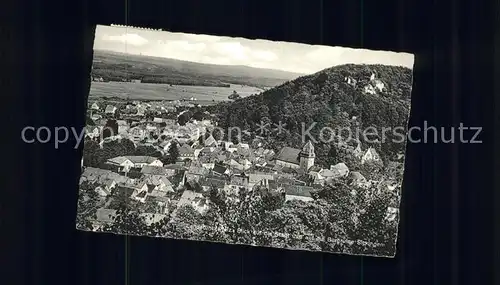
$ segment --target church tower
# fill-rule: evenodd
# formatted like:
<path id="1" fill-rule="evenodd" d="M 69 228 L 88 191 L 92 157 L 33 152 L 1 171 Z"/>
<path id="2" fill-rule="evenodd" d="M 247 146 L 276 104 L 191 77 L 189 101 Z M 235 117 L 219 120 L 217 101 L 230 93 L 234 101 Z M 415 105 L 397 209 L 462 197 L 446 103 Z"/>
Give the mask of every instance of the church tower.
<path id="1" fill-rule="evenodd" d="M 314 147 L 310 140 L 304 146 L 299 154 L 300 160 L 300 168 L 306 171 L 311 168 L 314 164 L 315 155 L 314 151 Z"/>

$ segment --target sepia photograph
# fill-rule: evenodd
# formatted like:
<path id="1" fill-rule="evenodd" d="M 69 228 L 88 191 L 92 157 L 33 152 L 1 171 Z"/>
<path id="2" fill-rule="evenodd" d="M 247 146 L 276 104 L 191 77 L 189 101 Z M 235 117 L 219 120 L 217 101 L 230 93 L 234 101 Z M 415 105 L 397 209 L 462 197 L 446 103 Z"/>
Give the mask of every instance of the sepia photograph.
<path id="1" fill-rule="evenodd" d="M 396 253 L 405 157 L 411 101 L 414 55 L 408 53 L 324 46 L 210 35 L 201 35 L 119 26 L 96 26 L 90 88 L 87 110 L 76 225 L 77 230 L 107 233 L 300 250 L 384 257 L 394 257 Z"/>

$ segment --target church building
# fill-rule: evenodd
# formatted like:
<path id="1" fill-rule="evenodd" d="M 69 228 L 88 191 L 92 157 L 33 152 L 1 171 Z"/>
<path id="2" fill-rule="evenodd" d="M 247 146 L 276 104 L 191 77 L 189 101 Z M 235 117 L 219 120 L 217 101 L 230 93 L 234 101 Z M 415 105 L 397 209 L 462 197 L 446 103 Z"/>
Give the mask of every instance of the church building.
<path id="1" fill-rule="evenodd" d="M 309 170 L 314 164 L 315 157 L 314 148 L 313 144 L 309 140 L 303 147 L 302 149 L 298 149 L 289 147 L 285 147 L 281 150 L 276 159 L 276 165 L 283 167 L 286 167 L 294 169 L 301 169 L 305 171 Z"/>

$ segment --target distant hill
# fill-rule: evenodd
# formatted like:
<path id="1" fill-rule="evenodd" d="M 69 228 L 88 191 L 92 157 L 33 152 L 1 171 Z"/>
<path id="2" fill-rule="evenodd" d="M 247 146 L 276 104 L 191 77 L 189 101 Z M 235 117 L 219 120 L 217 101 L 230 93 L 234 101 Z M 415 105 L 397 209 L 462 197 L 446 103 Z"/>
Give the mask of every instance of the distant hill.
<path id="1" fill-rule="evenodd" d="M 245 66 L 234 66 L 206 64 L 163 58 L 138 55 L 132 55 L 108 51 L 98 50 L 94 50 L 94 60 L 93 64 L 92 75 L 97 77 L 101 77 L 106 81 L 122 81 L 122 79 L 140 79 L 144 82 L 155 83 L 162 83 L 180 85 L 221 86 L 227 86 L 228 83 L 252 86 L 261 88 L 266 87 L 273 87 L 287 81 L 303 75 L 301 74 L 269 69 L 254 68 Z"/>
<path id="2" fill-rule="evenodd" d="M 359 65 L 347 64 L 326 69 L 317 73 L 301 77 L 270 89 L 260 94 L 240 99 L 230 103 L 222 103 L 206 108 L 217 116 L 218 125 L 225 129 L 232 126 L 237 126 L 250 131 L 255 134 L 259 134 L 259 125 L 261 121 L 277 124 L 282 121 L 287 131 L 264 134 L 264 143 L 277 150 L 286 145 L 299 148 L 304 143 L 302 139 L 302 123 L 305 131 L 316 122 L 311 133 L 319 143 L 315 143 L 317 162 L 325 166 L 346 161 L 345 157 L 340 157 L 341 149 L 345 144 L 334 141 L 319 141 L 320 131 L 323 127 L 330 127 L 338 132 L 338 128 L 349 128 L 354 134 L 357 128 L 362 131 L 369 127 L 375 127 L 380 136 L 384 127 L 403 128 L 397 132 L 405 135 L 410 109 L 410 100 L 412 80 L 412 70 L 404 67 L 377 65 Z M 390 131 L 383 143 L 372 143 L 361 140 L 363 151 L 369 146 L 374 146 L 385 161 L 392 160 L 404 151 L 405 144 L 393 142 L 399 138 Z M 354 148 L 358 143 L 351 140 L 349 147 Z M 323 136 L 328 140 L 330 133 L 326 132 Z M 371 80 L 372 74 L 376 74 L 376 80 Z M 385 86 L 380 90 L 374 88 L 381 85 Z"/>

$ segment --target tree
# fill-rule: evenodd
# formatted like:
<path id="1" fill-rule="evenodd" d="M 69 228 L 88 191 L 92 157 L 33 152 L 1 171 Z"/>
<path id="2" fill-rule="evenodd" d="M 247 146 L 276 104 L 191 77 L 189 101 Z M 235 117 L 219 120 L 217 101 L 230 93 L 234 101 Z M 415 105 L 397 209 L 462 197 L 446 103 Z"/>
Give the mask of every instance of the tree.
<path id="1" fill-rule="evenodd" d="M 192 116 L 192 112 L 188 110 L 186 110 L 178 116 L 178 121 L 179 125 L 183 126 L 184 125 L 191 120 Z"/>
<path id="2" fill-rule="evenodd" d="M 191 205 L 187 204 L 188 205 L 183 205 L 176 209 L 173 214 L 173 218 L 171 220 L 167 225 L 166 236 L 174 238 L 191 239 L 204 239 L 202 234 L 203 230 L 202 225 L 203 220 L 201 214 L 194 209 Z"/>
<path id="3" fill-rule="evenodd" d="M 120 156 L 130 155 L 135 153 L 135 144 L 131 141 L 127 139 L 122 139 L 120 140 L 114 140 L 109 142 L 103 143 L 103 148 L 98 151 L 97 155 L 96 155 L 99 161 L 100 166 L 108 159 Z"/>
<path id="4" fill-rule="evenodd" d="M 117 215 L 113 223 L 105 228 L 105 231 L 122 234 L 129 235 L 161 236 L 165 236 L 167 233 L 167 228 L 168 218 L 165 218 L 159 221 L 149 225 L 146 222 L 143 217 L 140 216 L 139 212 L 129 210 L 129 207 L 125 206 L 117 210 Z"/>
<path id="5" fill-rule="evenodd" d="M 221 213 L 224 212 L 217 205 L 213 204 L 208 210 L 204 216 L 204 228 L 201 234 L 204 240 L 216 242 L 221 242 L 228 243 L 232 242 L 227 230 L 227 226 Z"/>
<path id="6" fill-rule="evenodd" d="M 84 142 L 83 153 L 83 162 L 84 166 L 95 167 L 99 167 L 100 163 L 99 153 L 100 151 L 100 147 L 98 143 L 92 140 L 87 140 Z"/>
<path id="7" fill-rule="evenodd" d="M 387 230 L 385 223 L 385 216 L 389 203 L 389 199 L 385 197 L 376 196 L 367 206 L 364 213 L 360 215 L 359 220 L 359 226 L 357 232 L 357 237 L 366 241 L 379 242 L 386 242 L 387 240 L 386 234 Z"/>
<path id="8" fill-rule="evenodd" d="M 86 125 L 89 126 L 94 126 L 96 125 L 94 121 L 87 115 L 86 118 Z"/>
<path id="9" fill-rule="evenodd" d="M 149 145 L 138 145 L 135 151 L 135 155 L 140 156 L 150 156 L 158 158 L 161 157 L 161 152 L 153 146 Z"/>
<path id="10" fill-rule="evenodd" d="M 177 142 L 173 141 L 172 142 L 168 150 L 168 158 L 170 163 L 174 163 L 178 160 L 179 154 L 179 152 Z"/>
<path id="11" fill-rule="evenodd" d="M 106 137 L 114 136 L 118 134 L 118 125 L 117 121 L 113 119 L 108 119 L 104 127 L 102 135 L 103 139 L 108 138 Z"/>
<path id="12" fill-rule="evenodd" d="M 205 114 L 200 110 L 196 110 L 193 114 L 193 119 L 198 120 L 196 121 L 200 121 L 204 119 L 205 118 Z"/>
<path id="13" fill-rule="evenodd" d="M 232 100 L 236 100 L 241 98 L 239 94 L 234 90 L 232 94 L 228 96 L 228 99 Z"/>
<path id="14" fill-rule="evenodd" d="M 226 203 L 225 205 L 226 197 L 225 192 L 223 191 L 219 191 L 218 187 L 212 186 L 210 188 L 209 195 L 209 199 L 212 204 L 216 206 L 217 206 L 221 213 L 225 213 L 227 209 L 226 208 Z"/>
<path id="15" fill-rule="evenodd" d="M 76 223 L 78 228 L 83 229 L 91 229 L 91 224 L 90 222 L 94 217 L 98 208 L 101 206 L 102 202 L 98 194 L 94 190 L 97 185 L 84 181 L 79 186 L 79 192 L 77 210 Z"/>
<path id="16" fill-rule="evenodd" d="M 267 211 L 272 211 L 276 210 L 280 208 L 284 205 L 285 200 L 285 196 L 284 193 L 276 192 L 271 192 L 269 189 L 259 186 L 258 185 L 254 191 L 261 193 L 263 208 Z"/>

